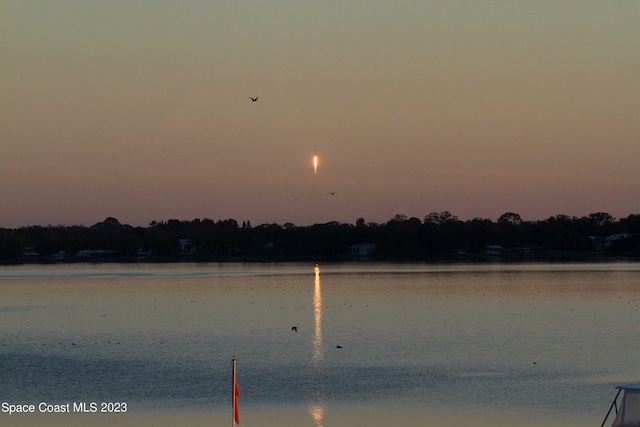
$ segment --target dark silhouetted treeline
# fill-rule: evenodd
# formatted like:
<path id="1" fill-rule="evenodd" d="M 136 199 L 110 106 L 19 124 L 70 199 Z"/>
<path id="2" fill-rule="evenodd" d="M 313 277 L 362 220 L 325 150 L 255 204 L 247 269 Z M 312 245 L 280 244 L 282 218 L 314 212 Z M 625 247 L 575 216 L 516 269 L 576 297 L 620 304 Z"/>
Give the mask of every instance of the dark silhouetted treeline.
<path id="1" fill-rule="evenodd" d="M 290 224 L 264 224 L 253 227 L 248 221 L 240 224 L 235 219 L 217 220 L 206 219 L 154 221 L 147 227 L 134 227 L 122 224 L 112 217 L 92 226 L 32 226 L 13 229 L 0 229 L 0 261 L 5 262 L 30 262 L 115 260 L 120 261 L 148 260 L 155 261 L 194 260 L 210 261 L 251 260 L 297 260 L 344 259 L 359 255 L 388 260 L 426 260 L 450 257 L 485 257 L 489 255 L 515 258 L 519 257 L 578 256 L 588 254 L 634 257 L 640 256 L 640 215 L 634 214 L 617 220 L 607 213 L 594 213 L 582 218 L 560 215 L 537 221 L 523 221 L 518 214 L 507 212 L 496 221 L 483 218 L 462 221 L 447 211 L 427 214 L 423 219 L 398 214 L 385 223 L 367 223 L 362 217 L 353 224 L 334 222 L 305 226 Z M 360 253 L 354 248 L 365 242 L 372 252 Z"/>

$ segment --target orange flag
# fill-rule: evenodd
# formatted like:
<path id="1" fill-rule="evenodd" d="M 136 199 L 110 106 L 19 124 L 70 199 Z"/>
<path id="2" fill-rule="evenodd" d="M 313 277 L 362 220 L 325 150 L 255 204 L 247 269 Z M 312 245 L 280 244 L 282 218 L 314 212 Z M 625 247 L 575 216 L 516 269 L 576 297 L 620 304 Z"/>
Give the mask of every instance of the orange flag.
<path id="1" fill-rule="evenodd" d="M 234 419 L 236 424 L 240 424 L 240 420 L 238 403 L 238 399 L 240 395 L 240 390 L 236 378 L 236 360 L 234 357 L 233 361 L 232 374 L 232 400 L 234 412 Z"/>

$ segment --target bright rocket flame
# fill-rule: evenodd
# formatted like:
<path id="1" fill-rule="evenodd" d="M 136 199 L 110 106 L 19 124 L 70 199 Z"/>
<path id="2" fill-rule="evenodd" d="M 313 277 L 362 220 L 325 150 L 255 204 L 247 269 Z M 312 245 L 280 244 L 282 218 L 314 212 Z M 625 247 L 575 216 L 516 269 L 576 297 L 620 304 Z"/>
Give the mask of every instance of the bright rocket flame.
<path id="1" fill-rule="evenodd" d="M 317 154 L 316 156 L 315 154 L 313 158 L 314 174 L 317 174 L 318 158 Z"/>

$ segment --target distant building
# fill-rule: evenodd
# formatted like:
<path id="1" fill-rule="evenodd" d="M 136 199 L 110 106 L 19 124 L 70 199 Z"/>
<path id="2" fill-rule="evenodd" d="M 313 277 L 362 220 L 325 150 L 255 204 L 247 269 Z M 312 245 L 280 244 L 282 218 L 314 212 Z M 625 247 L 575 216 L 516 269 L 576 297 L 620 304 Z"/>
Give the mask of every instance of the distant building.
<path id="1" fill-rule="evenodd" d="M 81 258 L 99 258 L 112 256 L 116 254 L 116 251 L 112 250 L 107 250 L 99 249 L 95 250 L 79 250 L 75 255 Z"/>
<path id="2" fill-rule="evenodd" d="M 179 242 L 179 246 L 178 250 L 181 255 L 195 255 L 196 253 L 196 249 L 193 243 L 190 239 L 179 239 L 178 242 Z"/>
<path id="3" fill-rule="evenodd" d="M 267 242 L 262 246 L 262 250 L 266 252 L 273 251 L 275 248 L 275 244 L 271 242 Z"/>
<path id="4" fill-rule="evenodd" d="M 605 237 L 599 236 L 589 236 L 589 238 L 593 244 L 595 250 L 599 251 L 608 250 L 618 244 L 623 240 L 630 238 L 632 235 L 628 233 L 617 233 Z"/>
<path id="5" fill-rule="evenodd" d="M 487 245 L 485 248 L 487 256 L 488 255 L 499 255 L 503 252 L 504 248 L 500 245 Z"/>
<path id="6" fill-rule="evenodd" d="M 616 234 L 609 235 L 604 238 L 605 239 L 600 241 L 600 245 L 596 248 L 602 250 L 615 250 L 623 247 L 628 243 L 624 241 L 631 238 L 635 235 L 628 233 L 618 233 Z"/>
<path id="7" fill-rule="evenodd" d="M 351 245 L 347 249 L 347 256 L 369 256 L 373 254 L 377 246 L 373 243 L 359 243 Z"/>
<path id="8" fill-rule="evenodd" d="M 143 248 L 145 247 L 139 247 L 136 252 L 136 256 L 142 258 L 156 254 L 155 253 L 155 251 L 148 249 Z"/>
<path id="9" fill-rule="evenodd" d="M 24 247 L 23 251 L 20 253 L 21 257 L 30 258 L 37 258 L 40 254 L 36 251 L 34 247 Z"/>
<path id="10" fill-rule="evenodd" d="M 62 251 L 58 251 L 60 252 L 52 254 L 48 257 L 53 261 L 62 261 L 66 259 L 67 257 L 67 256 L 66 252 Z"/>
<path id="11" fill-rule="evenodd" d="M 620 233 L 616 234 L 610 235 L 605 238 L 605 247 L 608 247 L 607 248 L 611 246 L 616 242 L 620 240 L 627 239 L 631 237 L 631 234 L 627 233 Z"/>

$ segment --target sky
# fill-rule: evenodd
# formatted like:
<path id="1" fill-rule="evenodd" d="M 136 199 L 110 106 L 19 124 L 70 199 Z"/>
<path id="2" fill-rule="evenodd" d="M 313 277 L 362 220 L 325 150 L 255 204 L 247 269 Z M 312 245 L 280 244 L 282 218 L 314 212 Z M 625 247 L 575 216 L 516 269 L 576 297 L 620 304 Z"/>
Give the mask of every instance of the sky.
<path id="1" fill-rule="evenodd" d="M 619 219 L 640 212 L 640 2 L 580 0 L 439 0 L 198 0 L 112 1 L 80 0 L 32 1 L 4 0 L 0 6 L 0 229 L 37 225 L 92 225 L 110 216 L 133 226 L 146 226 L 152 221 L 212 219 L 303 225 L 330 222 L 386 222 L 397 214 L 421 218 L 432 212 L 448 211 L 464 221 L 479 217 L 495 220 L 508 211 L 528 220 L 543 220 L 559 214 L 580 217 L 604 211 Z M 313 168 L 314 149 L 319 157 L 316 175 Z"/>

